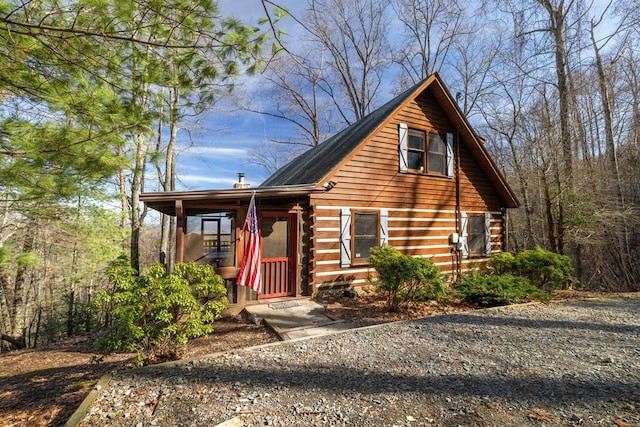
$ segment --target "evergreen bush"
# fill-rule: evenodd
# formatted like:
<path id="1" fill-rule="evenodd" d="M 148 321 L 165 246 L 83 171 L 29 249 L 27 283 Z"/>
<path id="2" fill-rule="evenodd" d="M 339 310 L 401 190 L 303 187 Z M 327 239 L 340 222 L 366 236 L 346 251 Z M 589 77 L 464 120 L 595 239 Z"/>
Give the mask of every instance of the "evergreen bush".
<path id="1" fill-rule="evenodd" d="M 495 275 L 472 274 L 470 275 L 461 276 L 456 285 L 457 295 L 463 301 L 472 304 L 483 306 L 497 306 L 529 301 L 535 299 L 543 301 L 548 301 L 549 295 L 545 292 L 534 285 L 526 278 L 509 274 Z"/>
<path id="2" fill-rule="evenodd" d="M 415 301 L 441 300 L 445 292 L 444 286 L 440 277 L 440 270 L 431 260 L 424 258 L 418 258 L 403 254 L 395 248 L 386 245 L 371 249 L 370 262 L 377 272 L 379 278 L 376 284 L 377 288 L 387 294 L 388 308 L 392 311 L 398 310 L 401 305 L 405 305 Z"/>
<path id="3" fill-rule="evenodd" d="M 571 286 L 575 280 L 573 276 L 573 269 L 570 258 L 568 256 L 557 254 L 537 247 L 534 249 L 526 250 L 515 255 L 508 252 L 494 254 L 489 262 L 490 270 L 492 274 L 510 274 L 522 276 L 528 278 L 530 282 L 542 289 L 548 291 L 554 289 L 565 289 Z"/>
<path id="4" fill-rule="evenodd" d="M 99 295 L 99 307 L 109 307 L 110 325 L 104 334 L 96 342 L 96 348 L 105 355 L 115 351 L 136 351 L 138 364 L 150 364 L 165 360 L 174 360 L 183 356 L 182 351 L 188 340 L 211 333 L 213 322 L 227 306 L 226 289 L 223 284 L 223 279 L 208 265 L 197 265 L 192 262 L 176 264 L 173 274 L 168 274 L 162 264 L 153 265 L 145 274 L 139 274 L 129 266 L 115 265 L 109 272 L 109 277 L 115 288 L 111 293 L 103 292 Z"/>
<path id="5" fill-rule="evenodd" d="M 528 278 L 530 281 L 541 289 L 548 290 L 569 288 L 573 281 L 573 268 L 571 264 L 571 259 L 567 256 L 558 254 L 536 247 L 535 249 L 523 251 L 519 253 L 515 256 L 514 269 L 515 273 Z"/>
<path id="6" fill-rule="evenodd" d="M 501 274 L 512 273 L 514 269 L 515 265 L 515 258 L 513 254 L 509 252 L 500 252 L 492 255 L 492 256 L 489 262 L 489 267 L 497 274 Z"/>

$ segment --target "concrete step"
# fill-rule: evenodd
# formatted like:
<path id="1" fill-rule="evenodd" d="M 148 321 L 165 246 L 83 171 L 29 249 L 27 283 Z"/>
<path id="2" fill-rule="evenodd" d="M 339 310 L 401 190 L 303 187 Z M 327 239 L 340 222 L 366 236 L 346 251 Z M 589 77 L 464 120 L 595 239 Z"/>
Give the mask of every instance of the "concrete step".
<path id="1" fill-rule="evenodd" d="M 295 299 L 297 300 L 281 301 L 265 304 L 246 305 L 245 310 L 258 321 L 262 320 L 270 327 L 284 340 L 288 340 L 320 335 L 353 328 L 352 324 L 346 323 L 340 319 L 334 319 L 328 316 L 323 306 L 309 299 Z"/>

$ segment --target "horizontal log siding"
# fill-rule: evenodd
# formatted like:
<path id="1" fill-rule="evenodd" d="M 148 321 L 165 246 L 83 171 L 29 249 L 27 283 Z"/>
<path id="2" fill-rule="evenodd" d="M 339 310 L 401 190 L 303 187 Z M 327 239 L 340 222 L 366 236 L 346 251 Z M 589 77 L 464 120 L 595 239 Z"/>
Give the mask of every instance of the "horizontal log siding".
<path id="1" fill-rule="evenodd" d="M 448 242 L 449 235 L 456 231 L 455 211 L 442 211 L 405 208 L 388 208 L 388 222 L 389 244 L 407 254 L 431 259 L 445 273 L 450 273 L 453 266 L 451 248 Z M 317 214 L 313 240 L 314 253 L 312 259 L 312 275 L 315 289 L 337 286 L 362 286 L 369 283 L 369 277 L 375 277 L 375 270 L 367 266 L 340 269 L 340 216 L 341 208 L 354 206 L 328 206 L 316 205 L 314 209 Z M 502 231 L 502 216 L 500 211 L 491 213 L 491 226 L 492 254 L 501 251 Z M 464 259 L 462 265 L 463 270 L 472 270 L 487 261 L 489 257 Z M 375 211 L 380 208 L 368 208 Z"/>
<path id="2" fill-rule="evenodd" d="M 388 208 L 388 222 L 389 244 L 408 254 L 430 258 L 439 265 L 443 270 L 450 269 L 451 259 L 450 248 L 448 244 L 448 235 L 455 231 L 455 211 L 445 211 L 425 210 L 406 208 Z M 332 206 L 316 205 L 313 210 L 316 214 L 314 236 L 313 276 L 316 289 L 330 286 L 351 285 L 360 286 L 368 284 L 368 276 L 375 276 L 375 271 L 372 267 L 362 266 L 344 269 L 340 269 L 340 213 L 342 207 L 356 207 L 354 206 Z M 381 206 L 367 209 L 377 210 L 386 206 Z M 356 209 L 366 209 L 361 206 Z"/>
<path id="3" fill-rule="evenodd" d="M 331 286 L 354 285 L 359 286 L 368 284 L 368 278 L 376 272 L 370 267 L 362 266 L 340 269 L 340 208 L 345 207 L 360 209 L 388 209 L 389 219 L 389 244 L 410 255 L 430 258 L 444 271 L 451 271 L 452 256 L 447 237 L 456 230 L 456 180 L 440 176 L 399 173 L 398 134 L 398 123 L 407 123 L 409 127 L 438 132 L 454 132 L 453 127 L 433 97 L 426 93 L 397 114 L 333 174 L 326 179 L 338 182 L 330 191 L 310 196 L 314 214 L 314 228 L 311 239 L 313 251 L 310 261 L 310 278 L 316 290 Z M 460 199 L 462 211 L 477 212 L 492 211 L 492 251 L 501 250 L 502 230 L 501 201 L 489 181 L 474 160 L 464 141 L 460 142 L 459 152 L 462 159 L 460 163 Z M 486 260 L 477 258 L 463 262 L 463 268 L 469 268 Z"/>

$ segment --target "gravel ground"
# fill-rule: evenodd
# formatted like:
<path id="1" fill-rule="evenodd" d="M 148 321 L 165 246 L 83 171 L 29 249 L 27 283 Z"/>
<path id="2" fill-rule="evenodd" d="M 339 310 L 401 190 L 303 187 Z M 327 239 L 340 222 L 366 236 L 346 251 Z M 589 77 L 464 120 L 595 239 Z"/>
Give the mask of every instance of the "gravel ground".
<path id="1" fill-rule="evenodd" d="M 214 426 L 221 423 L 236 426 L 458 426 L 640 426 L 640 298 L 619 298 L 504 307 L 381 325 L 330 335 L 239 350 L 190 361 L 149 367 L 116 375 L 91 406 L 81 426 Z"/>

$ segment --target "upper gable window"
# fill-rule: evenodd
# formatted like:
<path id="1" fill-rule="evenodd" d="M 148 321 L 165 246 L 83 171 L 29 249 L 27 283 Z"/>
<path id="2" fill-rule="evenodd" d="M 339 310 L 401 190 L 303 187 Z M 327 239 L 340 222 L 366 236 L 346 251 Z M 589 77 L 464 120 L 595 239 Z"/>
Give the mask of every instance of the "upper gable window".
<path id="1" fill-rule="evenodd" d="M 409 169 L 425 172 L 425 132 L 412 129 L 410 129 L 408 133 L 408 163 Z"/>
<path id="2" fill-rule="evenodd" d="M 429 133 L 429 151 L 428 156 L 429 162 L 428 169 L 429 173 L 444 175 L 447 175 L 447 158 L 446 139 L 446 135 L 433 133 Z"/>
<path id="3" fill-rule="evenodd" d="M 428 132 L 416 129 L 409 129 L 406 123 L 399 123 L 399 172 L 404 173 L 411 172 L 445 176 L 450 178 L 454 176 L 453 146 L 454 138 L 453 133 L 444 133 Z"/>
<path id="4" fill-rule="evenodd" d="M 432 174 L 447 175 L 447 159 L 446 136 L 444 135 L 412 129 L 408 129 L 408 168 L 413 171 L 417 171 Z"/>

